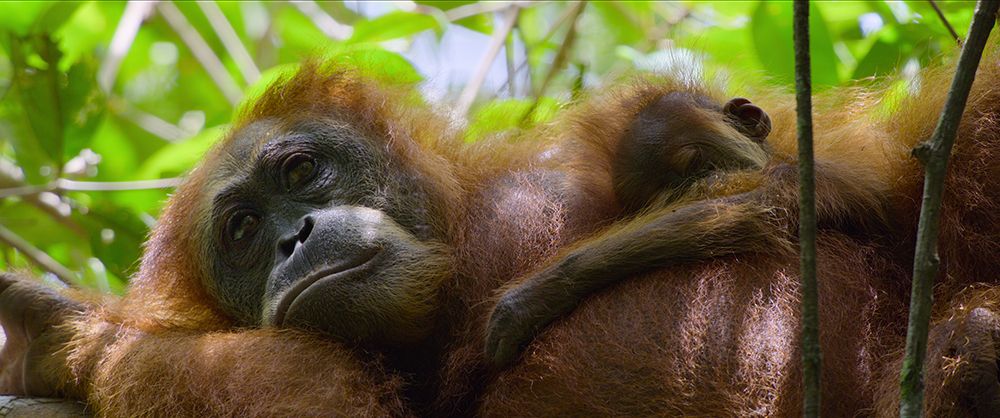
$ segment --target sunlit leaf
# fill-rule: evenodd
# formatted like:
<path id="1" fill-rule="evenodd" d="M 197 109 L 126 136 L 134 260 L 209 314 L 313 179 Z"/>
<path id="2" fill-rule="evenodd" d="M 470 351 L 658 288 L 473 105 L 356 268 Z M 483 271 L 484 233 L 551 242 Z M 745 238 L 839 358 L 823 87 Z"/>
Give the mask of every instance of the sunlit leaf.
<path id="1" fill-rule="evenodd" d="M 24 36 L 32 34 L 50 33 L 58 29 L 80 4 L 79 2 L 45 1 L 32 2 L 28 1 L 13 1 L 11 2 L 0 2 L 0 13 L 3 17 L 0 21 L 0 29 L 11 32 L 19 36 Z"/>
<path id="2" fill-rule="evenodd" d="M 483 33 L 491 33 L 493 29 L 493 13 L 480 13 L 452 22 L 452 23 Z M 477 3 L 474 1 L 416 1 L 417 4 L 436 8 L 445 11 L 458 7 Z"/>
<path id="3" fill-rule="evenodd" d="M 28 126 L 24 129 L 19 129 L 19 133 L 28 137 L 19 138 L 14 142 L 37 141 L 50 163 L 59 168 L 67 156 L 75 155 L 88 143 L 103 111 L 102 100 L 95 81 L 95 67 L 90 61 L 78 63 L 64 73 L 59 70 L 58 65 L 61 55 L 56 45 L 50 37 L 41 35 L 13 41 L 12 61 L 15 73 L 15 93 L 21 107 L 23 120 Z M 28 63 L 28 56 L 37 56 L 43 61 L 44 69 Z"/>
<path id="4" fill-rule="evenodd" d="M 90 241 L 90 246 L 95 256 L 99 257 L 106 268 L 115 275 L 119 277 L 128 277 L 135 272 L 142 247 L 148 233 L 148 228 L 134 212 L 102 200 L 90 207 L 86 216 L 79 217 L 81 223 L 87 230 Z"/>
<path id="5" fill-rule="evenodd" d="M 752 17 L 752 35 L 758 58 L 768 72 L 768 76 L 781 83 L 790 84 L 794 83 L 794 51 L 792 43 L 792 4 L 783 2 L 760 1 Z M 835 54 L 831 38 L 819 9 L 813 3 L 810 7 L 810 47 L 813 84 L 817 86 L 835 85 L 839 82 L 838 69 L 839 61 Z"/>
<path id="6" fill-rule="evenodd" d="M 378 42 L 405 37 L 430 29 L 440 32 L 442 28 L 434 17 L 423 14 L 394 11 L 383 15 L 371 20 L 360 21 L 355 24 L 353 34 L 350 41 L 354 43 L 367 42 Z"/>
<path id="7" fill-rule="evenodd" d="M 901 51 L 897 43 L 890 43 L 878 40 L 871 47 L 868 52 L 864 57 L 857 65 L 852 77 L 855 79 L 888 74 L 895 70 L 899 64 L 901 59 Z"/>
<path id="8" fill-rule="evenodd" d="M 486 137 L 529 127 L 549 120 L 555 115 L 559 108 L 558 102 L 550 98 L 543 98 L 535 105 L 533 100 L 512 99 L 491 101 L 475 111 L 470 119 L 470 123 L 466 132 L 465 140 L 471 142 L 479 140 Z M 529 111 L 532 112 L 529 118 L 525 119 Z"/>
<path id="9" fill-rule="evenodd" d="M 110 42 L 114 29 L 114 22 L 109 22 L 96 2 L 88 2 L 79 7 L 67 21 L 55 32 L 55 36 L 64 55 L 59 67 L 64 70 L 84 57 L 92 56 L 97 48 L 102 45 Z"/>
<path id="10" fill-rule="evenodd" d="M 385 82 L 407 84 L 419 82 L 423 78 L 411 63 L 401 55 L 383 49 L 360 46 L 345 49 L 328 57 L 339 65 L 346 65 L 368 76 Z"/>
<path id="11" fill-rule="evenodd" d="M 646 37 L 641 25 L 637 24 L 636 15 L 633 11 L 617 2 L 595 2 L 587 6 L 592 8 L 602 19 L 605 24 L 603 29 L 608 30 L 614 36 L 614 40 L 618 43 L 626 45 L 633 45 L 641 41 Z"/>
<path id="12" fill-rule="evenodd" d="M 82 3 L 75 1 L 59 1 L 50 3 L 50 5 L 43 13 L 38 16 L 33 24 L 32 30 L 36 33 L 54 33 L 70 18 Z"/>
<path id="13" fill-rule="evenodd" d="M 145 161 L 138 169 L 136 173 L 136 179 L 154 179 L 181 176 L 191 169 L 202 157 L 222 136 L 227 128 L 226 126 L 217 126 L 205 130 L 190 138 L 170 144 L 162 148 Z"/>

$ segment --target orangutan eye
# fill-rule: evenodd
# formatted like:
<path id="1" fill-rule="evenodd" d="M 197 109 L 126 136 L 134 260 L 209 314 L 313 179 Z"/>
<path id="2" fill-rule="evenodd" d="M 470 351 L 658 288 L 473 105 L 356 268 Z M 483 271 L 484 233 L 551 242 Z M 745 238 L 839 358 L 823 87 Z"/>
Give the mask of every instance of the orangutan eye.
<path id="1" fill-rule="evenodd" d="M 286 190 L 289 191 L 302 185 L 312 178 L 315 173 L 316 163 L 313 158 L 305 154 L 297 153 L 287 158 L 282 167 L 282 171 L 284 176 Z"/>
<path id="2" fill-rule="evenodd" d="M 239 241 L 245 238 L 251 237 L 257 230 L 259 228 L 261 219 L 257 214 L 247 211 L 240 211 L 230 217 L 228 224 L 229 236 L 233 241 Z"/>

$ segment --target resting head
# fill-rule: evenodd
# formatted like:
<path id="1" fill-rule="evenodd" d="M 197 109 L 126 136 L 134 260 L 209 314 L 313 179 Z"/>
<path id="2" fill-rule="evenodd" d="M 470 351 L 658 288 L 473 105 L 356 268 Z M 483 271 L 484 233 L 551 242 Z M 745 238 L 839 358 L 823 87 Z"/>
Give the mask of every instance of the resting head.
<path id="1" fill-rule="evenodd" d="M 236 326 L 294 327 L 320 331 L 343 341 L 403 343 L 424 337 L 432 323 L 440 285 L 452 274 L 450 218 L 458 192 L 447 160 L 433 150 L 437 139 L 426 135 L 448 133 L 430 114 L 413 116 L 411 98 L 358 75 L 308 63 L 297 74 L 277 82 L 245 109 L 232 130 L 201 164 L 172 199 L 149 245 L 173 250 L 171 240 L 192 260 L 178 260 L 190 266 L 187 277 L 173 279 L 202 289 L 205 302 Z M 174 268 L 148 251 L 142 269 Z"/>
<path id="2" fill-rule="evenodd" d="M 765 141 L 772 128 L 770 118 L 765 111 L 744 98 L 732 98 L 722 105 L 705 93 L 688 89 L 678 89 L 655 96 L 638 111 L 619 144 L 612 172 L 616 193 L 626 208 L 637 209 L 654 200 L 681 196 L 688 187 L 711 175 L 725 172 L 762 169 L 771 157 Z"/>

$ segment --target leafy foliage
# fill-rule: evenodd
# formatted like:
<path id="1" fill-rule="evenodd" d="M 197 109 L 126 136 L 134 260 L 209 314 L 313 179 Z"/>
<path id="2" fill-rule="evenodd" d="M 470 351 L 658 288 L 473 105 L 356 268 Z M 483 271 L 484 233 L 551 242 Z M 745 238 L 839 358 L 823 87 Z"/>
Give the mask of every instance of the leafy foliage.
<path id="1" fill-rule="evenodd" d="M 0 2 L 0 182 L 0 225 L 72 272 L 66 279 L 106 291 L 119 292 L 137 266 L 141 245 L 170 189 L 222 135 L 235 109 L 219 80 L 228 80 L 250 98 L 282 72 L 293 70 L 300 58 L 318 54 L 337 55 L 377 76 L 401 83 L 425 82 L 428 97 L 448 104 L 458 98 L 483 59 L 489 72 L 467 117 L 469 142 L 546 122 L 566 103 L 610 74 L 639 70 L 673 71 L 679 68 L 723 75 L 735 83 L 750 82 L 792 89 L 791 3 L 762 1 L 721 3 L 595 2 L 580 5 L 568 2 L 527 3 L 419 1 L 394 5 L 359 2 L 286 3 L 280 2 L 161 3 L 61 2 Z M 866 82 L 876 75 L 900 78 L 899 94 L 906 94 L 906 80 L 957 44 L 927 1 L 814 4 L 811 12 L 813 77 L 816 88 Z M 24 249 L 0 240 L 0 269 L 53 270 Z M 947 20 L 963 37 L 972 17 L 973 3 L 939 2 Z M 509 51 L 484 58 L 491 35 L 505 27 L 502 19 L 509 7 L 520 7 L 512 32 L 504 34 Z M 168 18 L 167 7 L 178 11 L 185 25 Z M 469 58 L 463 66 L 448 57 Z"/>

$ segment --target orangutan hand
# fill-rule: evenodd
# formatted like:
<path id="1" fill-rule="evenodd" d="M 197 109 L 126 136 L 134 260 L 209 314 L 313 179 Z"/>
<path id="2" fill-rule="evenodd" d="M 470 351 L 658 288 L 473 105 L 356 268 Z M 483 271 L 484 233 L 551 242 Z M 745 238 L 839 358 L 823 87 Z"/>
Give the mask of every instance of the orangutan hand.
<path id="1" fill-rule="evenodd" d="M 577 276 L 566 262 L 561 262 L 534 274 L 522 283 L 504 292 L 491 313 L 486 331 L 485 352 L 487 362 L 493 369 L 501 369 L 510 366 L 541 331 L 553 322 L 573 311 L 588 289 L 567 283 Z"/>
<path id="2" fill-rule="evenodd" d="M 925 379 L 927 391 L 928 416 L 949 415 L 964 415 L 982 417 L 1000 417 L 1000 381 L 997 361 L 1000 350 L 1000 317 L 988 308 L 978 307 L 967 311 L 934 325 L 929 334 L 927 353 L 927 375 Z"/>
<path id="3" fill-rule="evenodd" d="M 74 314 L 82 311 L 82 305 L 70 300 L 39 284 L 8 273 L 0 273 L 0 323 L 6 335 L 6 341 L 0 352 L 0 394 L 31 396 L 62 396 L 60 389 L 68 383 L 63 381 L 69 374 L 66 368 L 65 353 L 60 351 L 68 341 L 68 334 L 56 329 Z"/>
<path id="4" fill-rule="evenodd" d="M 523 349 L 533 338 L 537 330 L 525 316 L 522 307 L 521 300 L 514 292 L 507 292 L 498 302 L 490 316 L 488 324 L 485 345 L 487 362 L 493 369 L 501 369 L 510 365 L 520 354 Z"/>

